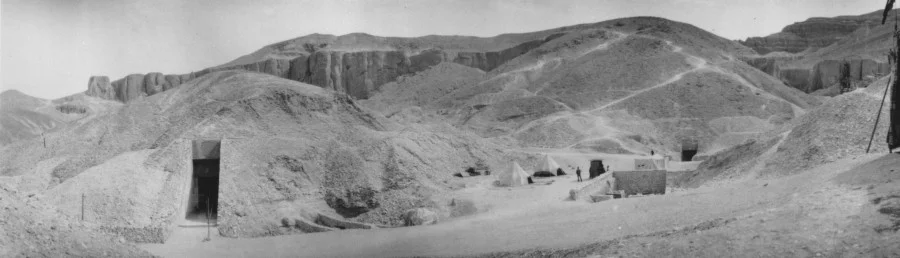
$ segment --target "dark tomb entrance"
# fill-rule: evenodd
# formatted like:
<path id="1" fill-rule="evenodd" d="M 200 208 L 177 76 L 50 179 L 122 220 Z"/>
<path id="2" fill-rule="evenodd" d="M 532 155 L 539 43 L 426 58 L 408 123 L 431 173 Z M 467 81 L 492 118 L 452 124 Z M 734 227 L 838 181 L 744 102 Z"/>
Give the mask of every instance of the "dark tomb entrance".
<path id="1" fill-rule="evenodd" d="M 196 221 L 201 221 L 205 222 L 208 220 L 214 223 L 217 217 L 220 166 L 219 151 L 219 141 L 207 141 L 195 140 L 193 143 L 193 167 L 191 187 L 189 203 L 187 209 L 186 219 Z"/>
<path id="2" fill-rule="evenodd" d="M 685 162 L 686 161 L 692 161 L 693 157 L 697 154 L 698 150 L 698 143 L 694 140 L 683 140 L 682 142 L 681 161 Z"/>
<path id="3" fill-rule="evenodd" d="M 596 159 L 598 160 L 591 160 L 589 171 L 589 179 L 592 179 L 605 173 L 606 173 L 606 169 L 603 164 L 602 160 Z"/>

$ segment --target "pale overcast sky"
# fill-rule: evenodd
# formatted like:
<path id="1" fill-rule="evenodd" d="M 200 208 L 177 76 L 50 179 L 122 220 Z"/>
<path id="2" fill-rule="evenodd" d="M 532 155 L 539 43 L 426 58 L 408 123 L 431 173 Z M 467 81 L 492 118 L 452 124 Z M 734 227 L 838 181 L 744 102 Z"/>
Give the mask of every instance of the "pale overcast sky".
<path id="1" fill-rule="evenodd" d="M 751 36 L 762 36 L 777 32 L 786 25 L 812 17 L 864 14 L 884 7 L 884 0 L 588 0 L 463 0 L 453 1 L 407 0 L 362 1 L 354 0 L 160 0 L 148 1 L 96 0 L 1 0 L 0 5 L 0 73 L 2 80 L 1 90 L 16 89 L 30 95 L 45 98 L 58 98 L 86 90 L 89 75 L 106 75 L 114 80 L 131 73 L 184 73 L 221 64 L 275 42 L 313 33 L 342 34 L 361 32 L 382 36 L 464 35 L 491 36 L 504 33 L 525 32 L 633 16 L 655 16 L 692 24 L 729 39 L 741 39 Z"/>

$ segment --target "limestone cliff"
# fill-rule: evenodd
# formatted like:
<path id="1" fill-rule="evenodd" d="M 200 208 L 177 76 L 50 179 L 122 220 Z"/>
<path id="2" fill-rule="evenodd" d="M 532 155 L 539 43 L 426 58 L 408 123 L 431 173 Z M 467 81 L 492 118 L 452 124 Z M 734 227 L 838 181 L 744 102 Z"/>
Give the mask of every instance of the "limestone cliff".
<path id="1" fill-rule="evenodd" d="M 842 39 L 856 30 L 869 24 L 873 25 L 877 22 L 875 21 L 857 16 L 841 16 L 843 17 L 825 18 L 811 18 L 805 21 L 792 24 L 787 26 L 780 32 L 764 37 L 751 37 L 741 43 L 755 50 L 760 54 L 765 54 L 778 51 L 794 53 L 801 52 L 810 48 L 821 48 L 832 44 Z"/>
<path id="2" fill-rule="evenodd" d="M 811 93 L 831 86 L 838 82 L 840 74 L 840 65 L 843 60 L 826 60 L 816 63 L 812 68 L 797 67 L 791 66 L 790 63 L 799 60 L 799 57 L 758 57 L 754 58 L 745 58 L 744 61 L 762 71 L 782 80 L 787 85 L 801 90 L 807 93 Z M 862 81 L 868 76 L 882 76 L 888 74 L 891 68 L 890 64 L 868 59 L 849 59 L 851 70 L 851 79 L 854 81 Z"/>
<path id="3" fill-rule="evenodd" d="M 229 66 L 214 67 L 187 74 L 175 75 L 166 75 L 159 73 L 133 74 L 112 82 L 105 76 L 91 76 L 86 94 L 95 97 L 126 102 L 145 96 L 149 96 L 170 89 L 193 79 L 215 71 L 239 69 L 267 74 L 315 85 L 363 99 L 367 98 L 382 85 L 393 81 L 401 76 L 422 71 L 443 62 L 452 62 L 487 71 L 493 70 L 506 62 L 523 54 L 562 34 L 551 35 L 519 44 L 512 47 L 497 51 L 472 52 L 434 48 L 418 51 L 403 50 L 343 51 L 323 49 L 314 49 L 308 54 L 296 53 L 290 58 L 279 58 Z"/>

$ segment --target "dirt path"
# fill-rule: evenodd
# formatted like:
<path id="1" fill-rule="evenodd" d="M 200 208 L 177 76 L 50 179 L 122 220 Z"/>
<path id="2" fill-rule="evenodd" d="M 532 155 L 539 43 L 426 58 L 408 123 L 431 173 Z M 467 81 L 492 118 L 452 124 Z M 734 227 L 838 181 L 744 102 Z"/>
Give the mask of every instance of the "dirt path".
<path id="1" fill-rule="evenodd" d="M 702 70 L 708 69 L 708 61 L 699 57 L 694 56 L 683 52 L 683 48 L 672 43 L 671 41 L 665 40 L 665 43 L 669 46 L 673 48 L 672 52 L 681 54 L 685 56 L 687 61 L 692 67 L 692 68 L 674 75 L 667 80 L 652 86 L 636 91 L 629 95 L 588 111 L 580 113 L 594 113 L 615 105 L 649 91 L 666 86 L 682 79 L 684 75 L 696 72 Z"/>

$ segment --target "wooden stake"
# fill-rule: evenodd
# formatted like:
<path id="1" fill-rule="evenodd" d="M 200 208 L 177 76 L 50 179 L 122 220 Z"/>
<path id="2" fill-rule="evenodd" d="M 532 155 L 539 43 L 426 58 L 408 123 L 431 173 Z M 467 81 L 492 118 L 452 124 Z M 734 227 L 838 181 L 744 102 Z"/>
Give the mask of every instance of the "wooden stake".
<path id="1" fill-rule="evenodd" d="M 81 207 L 82 205 L 81 214 L 81 220 L 84 221 L 84 209 L 85 199 L 85 195 L 86 194 L 82 193 L 82 203 Z"/>
<path id="2" fill-rule="evenodd" d="M 210 226 L 211 228 L 210 221 L 210 210 L 209 201 L 209 197 L 207 196 L 206 204 L 207 206 L 206 216 L 207 220 L 207 237 L 205 240 L 205 241 L 209 241 L 210 239 Z"/>

